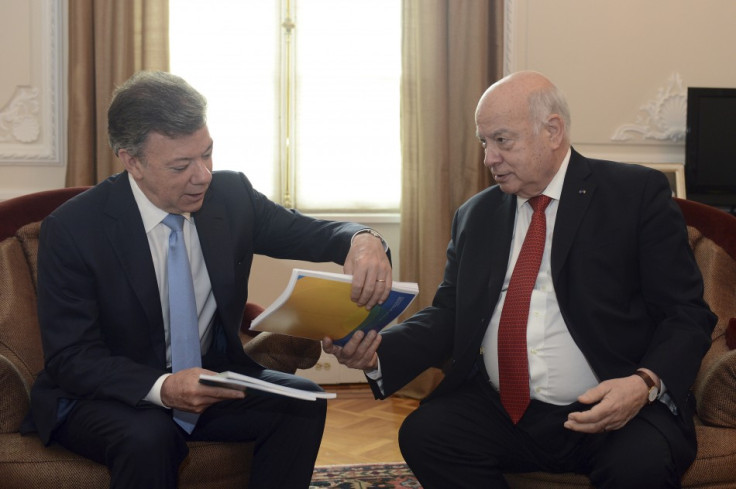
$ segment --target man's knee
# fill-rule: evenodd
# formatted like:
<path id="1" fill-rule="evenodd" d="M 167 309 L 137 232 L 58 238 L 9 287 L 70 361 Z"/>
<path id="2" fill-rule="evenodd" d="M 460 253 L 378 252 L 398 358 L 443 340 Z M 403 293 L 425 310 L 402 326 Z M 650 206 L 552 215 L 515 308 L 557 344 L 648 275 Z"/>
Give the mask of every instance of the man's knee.
<path id="1" fill-rule="evenodd" d="M 120 431 L 108 447 L 108 457 L 115 459 L 119 462 L 152 465 L 156 464 L 177 465 L 181 463 L 188 454 L 188 449 L 185 438 L 175 423 L 167 416 L 162 417 L 155 414 L 155 410 L 151 410 L 151 414 L 141 412 L 141 422 L 124 431 Z"/>
<path id="2" fill-rule="evenodd" d="M 599 454 L 593 471 L 590 476 L 596 487 L 605 488 L 628 488 L 635 489 L 680 488 L 680 481 L 670 448 L 666 440 L 662 436 L 649 437 L 614 448 L 602 450 Z"/>
<path id="3" fill-rule="evenodd" d="M 436 445 L 433 441 L 437 439 L 438 435 L 437 431 L 438 425 L 434 417 L 426 415 L 426 410 L 420 408 L 409 414 L 403 422 L 399 430 L 398 437 L 399 446 L 402 453 L 407 460 L 417 457 L 423 457 L 423 453 L 426 449 Z"/>

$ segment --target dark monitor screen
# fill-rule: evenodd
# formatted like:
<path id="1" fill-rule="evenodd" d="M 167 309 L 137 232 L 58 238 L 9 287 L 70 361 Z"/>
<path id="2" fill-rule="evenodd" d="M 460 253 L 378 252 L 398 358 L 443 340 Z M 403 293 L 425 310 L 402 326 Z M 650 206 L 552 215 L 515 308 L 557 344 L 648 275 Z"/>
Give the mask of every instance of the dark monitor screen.
<path id="1" fill-rule="evenodd" d="M 688 87 L 687 112 L 686 153 L 685 165 L 687 193 L 688 198 L 713 205 L 736 206 L 736 88 L 710 88 Z"/>

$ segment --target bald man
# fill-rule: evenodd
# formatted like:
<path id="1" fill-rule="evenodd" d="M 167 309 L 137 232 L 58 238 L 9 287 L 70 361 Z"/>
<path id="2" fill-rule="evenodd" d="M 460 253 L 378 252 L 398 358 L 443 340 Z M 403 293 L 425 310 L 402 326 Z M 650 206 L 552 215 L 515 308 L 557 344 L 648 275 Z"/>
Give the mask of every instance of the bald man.
<path id="1" fill-rule="evenodd" d="M 455 213 L 444 276 L 431 306 L 379 334 L 356 335 L 342 349 L 326 339 L 322 346 L 345 365 L 365 370 L 377 398 L 389 396 L 430 366 L 445 365 L 445 379 L 403 423 L 399 436 L 402 453 L 424 488 L 506 488 L 503 472 L 549 471 L 587 473 L 597 488 L 675 488 L 696 454 L 691 386 L 707 348 L 716 319 L 703 299 L 702 278 L 688 244 L 686 227 L 663 173 L 636 165 L 589 159 L 576 152 L 570 144 L 570 114 L 564 95 L 547 77 L 535 72 L 518 72 L 496 82 L 481 97 L 476 112 L 477 135 L 485 150 L 485 163 L 497 183 L 466 201 Z M 527 233 L 539 244 L 535 259 L 524 250 Z M 524 313 L 514 330 L 511 305 L 504 315 L 506 300 Z M 529 283 L 525 299 L 518 306 L 519 286 L 513 283 Z M 527 280 L 513 278 L 516 268 L 526 270 Z"/>

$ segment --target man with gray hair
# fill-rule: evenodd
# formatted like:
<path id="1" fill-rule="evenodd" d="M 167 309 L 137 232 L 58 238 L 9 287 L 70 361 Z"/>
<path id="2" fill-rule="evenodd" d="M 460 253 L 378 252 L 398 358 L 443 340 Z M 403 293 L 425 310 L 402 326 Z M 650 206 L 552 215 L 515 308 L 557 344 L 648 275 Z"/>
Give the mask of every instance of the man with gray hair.
<path id="1" fill-rule="evenodd" d="M 507 488 L 503 472 L 575 472 L 589 475 L 595 488 L 676 488 L 696 453 L 691 386 L 707 348 L 716 319 L 703 299 L 703 282 L 687 240 L 686 226 L 663 173 L 645 167 L 584 158 L 569 145 L 570 116 L 564 96 L 545 76 L 535 72 L 518 72 L 498 81 L 481 96 L 476 113 L 477 135 L 485 150 L 485 163 L 498 184 L 475 195 L 455 212 L 444 277 L 430 306 L 404 322 L 378 334 L 356 335 L 341 349 L 325 338 L 323 348 L 348 366 L 365 370 L 378 399 L 392 394 L 425 369 L 444 364 L 446 377 L 401 427 L 399 441 L 403 455 L 425 489 L 468 488 Z"/>
<path id="2" fill-rule="evenodd" d="M 206 99 L 183 80 L 169 73 L 138 73 L 117 90 L 108 111 L 110 145 L 126 169 L 62 205 L 42 222 L 38 260 L 38 309 L 46 365 L 31 390 L 32 416 L 43 442 L 53 441 L 109 467 L 112 488 L 176 488 L 178 469 L 187 454 L 187 440 L 255 441 L 250 489 L 306 488 L 309 484 L 324 428 L 325 401 L 311 402 L 254 391 L 243 392 L 199 383 L 199 374 L 229 370 L 292 387 L 316 391 L 319 386 L 303 378 L 265 369 L 245 354 L 238 335 L 248 295 L 248 280 L 254 253 L 297 260 L 339 262 L 353 276 L 352 300 L 368 308 L 386 299 L 391 285 L 391 269 L 384 242 L 375 232 L 357 224 L 317 220 L 275 204 L 254 189 L 243 173 L 213 170 L 213 142 L 206 125 Z"/>

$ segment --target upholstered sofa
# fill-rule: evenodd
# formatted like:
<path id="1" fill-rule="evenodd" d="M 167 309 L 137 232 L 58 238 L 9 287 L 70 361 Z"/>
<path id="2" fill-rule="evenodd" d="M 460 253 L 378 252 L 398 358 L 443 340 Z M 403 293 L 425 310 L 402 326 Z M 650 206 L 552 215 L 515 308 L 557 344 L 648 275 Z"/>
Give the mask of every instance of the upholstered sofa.
<path id="1" fill-rule="evenodd" d="M 106 467 L 74 454 L 55 444 L 45 448 L 36 435 L 20 435 L 19 428 L 29 409 L 29 391 L 37 373 L 43 368 L 43 357 L 36 311 L 36 258 L 40 220 L 60 204 L 85 188 L 70 188 L 36 193 L 0 202 L 0 487 L 7 489 L 28 489 L 33 488 L 74 489 L 103 488 L 109 486 L 109 475 Z M 237 443 L 192 442 L 190 452 L 180 471 L 180 487 L 203 489 L 247 488 L 252 454 L 252 443 Z M 246 350 L 254 358 L 267 367 L 293 373 L 298 368 L 308 368 L 315 364 L 320 354 L 319 342 L 263 333 L 253 336 L 246 332 L 250 320 L 262 310 L 257 306 L 248 303 L 241 336 Z"/>
<path id="2" fill-rule="evenodd" d="M 703 361 L 693 388 L 697 403 L 696 425 L 698 444 L 697 458 L 683 477 L 683 488 L 736 489 L 736 218 L 720 210 L 696 202 L 676 199 L 685 217 L 690 242 L 705 283 L 705 298 L 719 319 L 712 336 L 712 346 Z M 524 474 L 505 474 L 512 489 L 593 489 L 589 479 L 581 475 L 571 474 L 556 474 L 536 472 Z"/>

